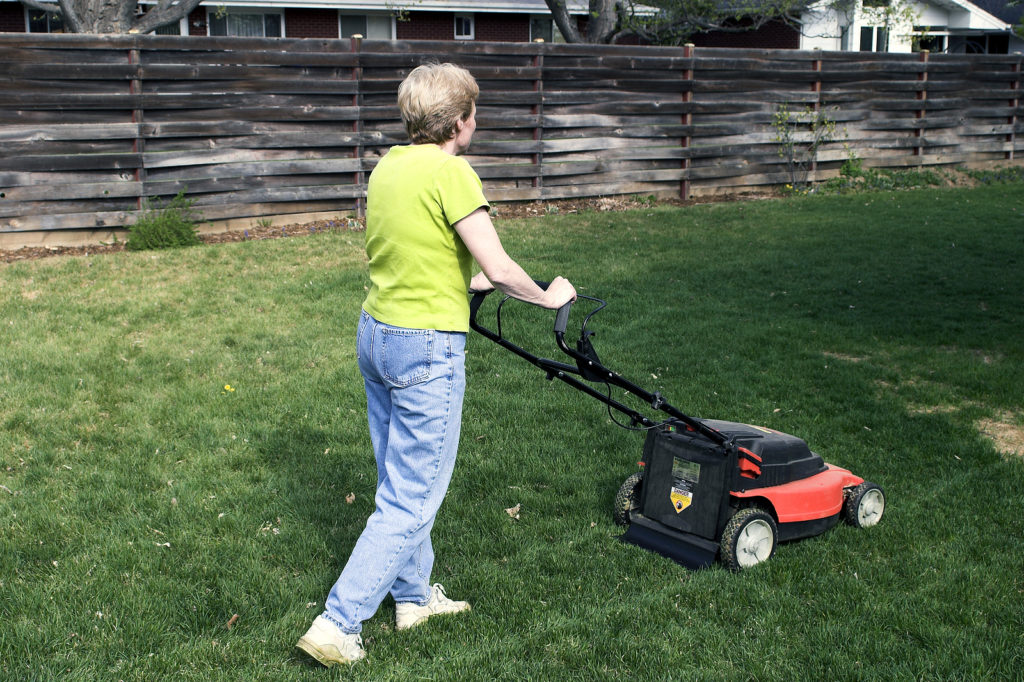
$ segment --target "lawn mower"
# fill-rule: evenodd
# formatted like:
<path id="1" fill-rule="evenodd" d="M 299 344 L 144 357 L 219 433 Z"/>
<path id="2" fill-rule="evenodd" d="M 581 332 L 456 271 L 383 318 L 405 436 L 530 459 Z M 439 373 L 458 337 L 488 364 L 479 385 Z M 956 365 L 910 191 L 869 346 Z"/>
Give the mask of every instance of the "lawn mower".
<path id="1" fill-rule="evenodd" d="M 577 301 L 590 301 L 594 306 L 582 321 L 579 338 L 573 348 L 565 340 L 572 302 L 557 311 L 554 328 L 555 344 L 574 364 L 539 357 L 503 336 L 501 310 L 510 297 L 504 297 L 496 308 L 496 330 L 488 329 L 476 318 L 488 292 L 476 292 L 470 302 L 470 328 L 545 371 L 548 381 L 556 378 L 607 405 L 611 419 L 624 428 L 647 431 L 639 470 L 626 478 L 614 499 L 614 520 L 628 527 L 621 540 L 656 552 L 692 569 L 707 567 L 717 559 L 732 570 L 746 569 L 773 557 L 778 543 L 821 534 L 843 520 L 857 528 L 873 527 L 883 515 L 886 499 L 881 487 L 826 462 L 801 439 L 772 429 L 740 423 L 690 417 L 666 401 L 658 392 L 651 393 L 604 366 L 594 349 L 588 323 L 607 304 L 601 299 L 578 294 Z M 624 390 L 668 417 L 656 421 L 612 397 L 612 387 Z M 616 420 L 613 409 L 629 419 L 628 425 Z M 604 385 L 604 393 L 591 384 Z"/>

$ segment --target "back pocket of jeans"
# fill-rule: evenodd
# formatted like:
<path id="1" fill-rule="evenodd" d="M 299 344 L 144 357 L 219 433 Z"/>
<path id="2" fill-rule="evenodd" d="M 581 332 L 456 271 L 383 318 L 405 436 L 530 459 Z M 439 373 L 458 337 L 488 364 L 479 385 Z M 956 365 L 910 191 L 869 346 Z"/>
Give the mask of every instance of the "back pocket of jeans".
<path id="1" fill-rule="evenodd" d="M 434 330 L 397 329 L 384 327 L 382 331 L 382 369 L 384 378 L 395 386 L 404 387 L 425 381 L 430 377 L 432 349 Z"/>

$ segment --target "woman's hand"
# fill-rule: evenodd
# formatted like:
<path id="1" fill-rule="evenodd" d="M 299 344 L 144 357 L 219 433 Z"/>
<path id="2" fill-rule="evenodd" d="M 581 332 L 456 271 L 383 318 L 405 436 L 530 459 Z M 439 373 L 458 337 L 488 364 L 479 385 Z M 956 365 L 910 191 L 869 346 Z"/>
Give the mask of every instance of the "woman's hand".
<path id="1" fill-rule="evenodd" d="M 557 309 L 570 302 L 576 300 L 576 292 L 572 284 L 565 278 L 560 276 L 553 279 L 544 293 L 544 300 L 537 305 L 550 309 Z"/>
<path id="2" fill-rule="evenodd" d="M 484 273 L 480 272 L 475 275 L 472 279 L 469 286 L 469 293 L 488 292 L 494 290 L 494 286 L 488 279 Z"/>

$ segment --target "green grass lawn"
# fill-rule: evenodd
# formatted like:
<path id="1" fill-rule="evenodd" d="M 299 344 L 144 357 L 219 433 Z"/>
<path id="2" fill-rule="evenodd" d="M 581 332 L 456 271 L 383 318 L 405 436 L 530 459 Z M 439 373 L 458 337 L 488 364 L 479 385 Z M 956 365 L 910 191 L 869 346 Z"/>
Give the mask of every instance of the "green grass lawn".
<path id="1" fill-rule="evenodd" d="M 367 282 L 361 234 L 340 232 L 288 239 L 0 265 L 0 680 L 624 679 L 729 680 L 1020 679 L 1024 664 L 1024 462 L 1019 455 L 1024 414 L 1024 184 L 964 189 L 922 190 L 553 216 L 499 225 L 506 247 L 537 278 L 566 274 L 582 292 L 610 301 L 591 324 L 603 362 L 692 414 L 764 425 L 801 436 L 826 459 L 885 487 L 889 505 L 881 525 L 864 531 L 841 526 L 817 538 L 782 545 L 768 563 L 738 574 L 716 567 L 695 573 L 616 539 L 611 500 L 640 457 L 642 435 L 616 428 L 603 407 L 477 335 L 469 337 L 469 385 L 459 465 L 435 529 L 436 575 L 453 597 L 472 600 L 473 612 L 396 634 L 390 599 L 363 630 L 369 657 L 350 671 L 318 669 L 292 648 L 314 618 L 373 505 L 374 471 L 354 350 L 355 323 Z M 505 330 L 552 358 L 551 313 L 514 305 Z"/>

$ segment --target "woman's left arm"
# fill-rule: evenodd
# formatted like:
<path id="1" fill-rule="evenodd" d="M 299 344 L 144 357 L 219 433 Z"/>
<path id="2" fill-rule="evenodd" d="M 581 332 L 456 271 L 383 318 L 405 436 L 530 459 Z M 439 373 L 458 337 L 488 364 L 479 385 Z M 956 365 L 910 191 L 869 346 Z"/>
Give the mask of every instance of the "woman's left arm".
<path id="1" fill-rule="evenodd" d="M 566 303 L 575 299 L 576 293 L 571 284 L 562 277 L 554 278 L 546 291 L 540 288 L 534 281 L 505 251 L 486 209 L 479 208 L 453 225 L 482 270 L 483 277 L 475 276 L 470 288 L 481 286 L 486 289 L 494 287 L 515 298 L 547 308 L 557 309 Z"/>

